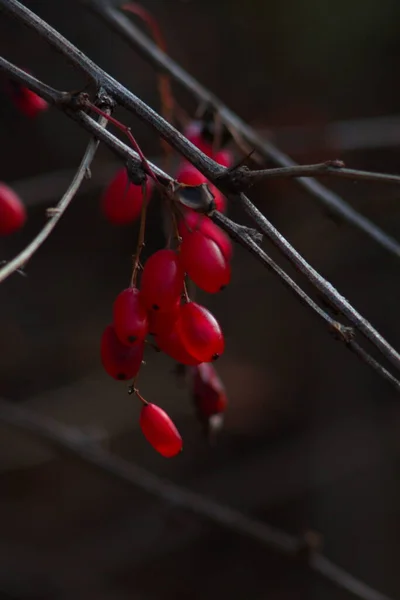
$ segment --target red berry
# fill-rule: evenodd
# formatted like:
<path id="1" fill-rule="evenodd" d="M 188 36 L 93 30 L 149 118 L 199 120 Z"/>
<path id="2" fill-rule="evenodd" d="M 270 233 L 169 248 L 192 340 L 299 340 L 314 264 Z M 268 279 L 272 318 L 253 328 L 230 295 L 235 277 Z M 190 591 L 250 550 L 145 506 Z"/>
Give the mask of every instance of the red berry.
<path id="1" fill-rule="evenodd" d="M 34 92 L 33 91 L 17 82 L 9 80 L 8 85 L 8 90 L 12 98 L 14 104 L 21 113 L 30 118 L 34 118 L 40 113 L 48 109 L 48 103 Z"/>
<path id="2" fill-rule="evenodd" d="M 183 343 L 180 335 L 175 326 L 169 333 L 163 333 L 156 335 L 155 340 L 159 349 L 179 363 L 186 365 L 196 365 L 202 362 L 189 353 Z"/>
<path id="3" fill-rule="evenodd" d="M 101 358 L 104 369 L 113 379 L 122 380 L 130 379 L 136 376 L 139 371 L 142 362 L 144 350 L 144 341 L 139 342 L 133 346 L 127 346 L 121 343 L 116 334 L 112 325 L 108 325 L 104 331 L 101 340 Z"/>
<path id="4" fill-rule="evenodd" d="M 226 149 L 224 149 L 219 151 L 215 154 L 214 160 L 220 165 L 228 168 L 232 166 L 233 162 L 233 157 L 232 152 Z"/>
<path id="5" fill-rule="evenodd" d="M 208 418 L 215 414 L 219 414 L 225 411 L 227 404 L 226 392 L 223 384 L 214 367 L 209 363 L 202 363 L 192 369 L 193 381 L 193 395 L 196 406 L 200 416 Z"/>
<path id="6" fill-rule="evenodd" d="M 229 283 L 231 274 L 231 270 L 230 265 L 222 253 L 218 245 L 212 240 L 199 231 L 195 231 L 188 234 L 184 237 L 180 248 L 181 260 L 182 265 L 188 275 L 198 287 L 209 293 L 217 293 Z"/>
<path id="7" fill-rule="evenodd" d="M 230 260 L 232 258 L 233 250 L 232 244 L 228 236 L 209 218 L 190 209 L 186 209 L 184 216 L 179 222 L 178 227 L 180 236 L 183 238 L 192 231 L 198 230 L 204 235 L 214 241 L 218 245 L 226 260 Z"/>
<path id="8" fill-rule="evenodd" d="M 185 161 L 180 167 L 178 171 L 176 176 L 176 180 L 181 183 L 192 186 L 197 186 L 207 182 L 207 178 L 195 167 L 190 163 Z"/>
<path id="9" fill-rule="evenodd" d="M 113 321 L 115 332 L 120 341 L 127 345 L 132 345 L 142 340 L 146 337 L 148 330 L 148 320 L 146 310 L 142 303 L 139 289 L 132 287 L 124 290 L 117 296 L 113 306 Z"/>
<path id="10" fill-rule="evenodd" d="M 224 338 L 220 327 L 215 317 L 204 307 L 194 302 L 190 302 L 180 307 L 180 314 L 176 324 L 176 329 L 179 334 L 186 349 L 190 354 L 201 362 L 211 362 L 219 357 L 224 352 Z"/>
<path id="11" fill-rule="evenodd" d="M 143 433 L 148 442 L 153 446 L 153 448 L 163 456 L 168 458 L 177 455 L 182 449 L 182 439 L 176 427 L 168 415 L 159 407 L 150 403 L 142 406 L 140 418 L 140 425 Z"/>
<path id="12" fill-rule="evenodd" d="M 4 184 L 0 183 L 0 235 L 8 235 L 22 228 L 26 220 L 26 213 L 24 205 L 14 191 Z"/>
<path id="13" fill-rule="evenodd" d="M 151 309 L 148 312 L 148 321 L 149 325 L 148 330 L 151 335 L 168 335 L 171 331 L 174 326 L 179 314 L 180 298 L 175 305 L 171 310 L 167 312 Z"/>
<path id="14" fill-rule="evenodd" d="M 141 185 L 135 185 L 130 182 L 126 169 L 122 168 L 117 173 L 104 192 L 102 199 L 102 210 L 108 221 L 116 225 L 121 225 L 130 223 L 134 221 L 140 216 L 143 202 L 143 193 Z M 149 199 L 152 187 L 152 181 L 147 177 L 146 186 L 147 194 L 147 199 Z"/>
<path id="15" fill-rule="evenodd" d="M 183 290 L 184 274 L 178 255 L 175 251 L 164 249 L 156 252 L 146 261 L 141 278 L 141 295 L 143 302 L 148 309 L 167 311 L 172 310 L 176 304 Z"/>

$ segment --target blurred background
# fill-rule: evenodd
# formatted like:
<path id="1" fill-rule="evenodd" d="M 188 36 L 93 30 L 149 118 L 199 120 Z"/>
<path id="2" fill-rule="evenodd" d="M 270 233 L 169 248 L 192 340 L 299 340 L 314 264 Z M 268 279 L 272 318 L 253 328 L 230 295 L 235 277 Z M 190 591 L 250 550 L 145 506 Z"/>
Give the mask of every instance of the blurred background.
<path id="1" fill-rule="evenodd" d="M 164 460 L 146 443 L 138 426 L 139 402 L 127 394 L 126 385 L 109 379 L 100 366 L 99 338 L 110 318 L 113 299 L 128 283 L 138 227 L 112 228 L 98 210 L 102 188 L 120 165 L 106 148 L 100 148 L 92 168 L 92 181 L 86 182 L 56 230 L 26 268 L 27 278 L 15 274 L 0 286 L 0 397 L 69 426 L 77 427 L 115 454 L 161 476 L 294 535 L 315 531 L 321 533 L 325 555 L 355 576 L 395 599 L 400 597 L 399 557 L 400 551 L 400 405 L 398 396 L 385 382 L 327 334 L 320 322 L 293 298 L 282 285 L 239 247 L 235 251 L 232 284 L 218 296 L 198 296 L 222 322 L 228 348 L 216 365 L 230 396 L 225 426 L 215 445 L 209 447 L 197 422 L 188 389 L 176 376 L 172 359 L 149 351 L 139 380 L 142 395 L 166 409 L 184 436 L 184 452 L 173 460 Z M 154 599 L 297 599 L 350 600 L 351 595 L 300 564 L 259 543 L 171 505 L 90 466 L 13 427 L 0 422 L 0 598 L 149 600 Z M 337 157 L 353 168 L 398 172 L 400 153 L 400 86 L 398 82 L 400 3 L 395 0 L 336 0 L 247 0 L 142 0 L 161 24 L 171 55 L 234 110 L 303 164 Z M 349 299 L 395 347 L 400 348 L 399 261 L 355 229 L 333 219 L 293 181 L 275 181 L 258 186 L 251 198 L 303 255 Z M 0 97 L 0 179 L 14 186 L 28 206 L 29 218 L 23 232 L 0 240 L 0 260 L 9 260 L 30 241 L 45 222 L 45 209 L 57 202 L 79 162 L 89 137 L 54 108 L 32 121 L 20 115 L 5 92 Z M 117 36 L 75 0 L 24 0 L 26 4 L 154 108 L 160 110 L 155 73 Z M 0 54 L 62 90 L 80 90 L 87 82 L 34 34 L 0 13 Z M 400 190 L 395 186 L 327 180 L 323 182 L 391 235 L 400 240 Z M 159 140 L 149 128 L 120 110 L 115 114 L 131 127 L 143 150 L 152 158 L 160 155 Z M 150 205 L 146 253 L 164 244 L 159 201 Z M 198 108 L 193 98 L 174 84 L 175 96 L 191 115 Z M 228 208 L 230 217 L 245 222 L 237 207 Z"/>

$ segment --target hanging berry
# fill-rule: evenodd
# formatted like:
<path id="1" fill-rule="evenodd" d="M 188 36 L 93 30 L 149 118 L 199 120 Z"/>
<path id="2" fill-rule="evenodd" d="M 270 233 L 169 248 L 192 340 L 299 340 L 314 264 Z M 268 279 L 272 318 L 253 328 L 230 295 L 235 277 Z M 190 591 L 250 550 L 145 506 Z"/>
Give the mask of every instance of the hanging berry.
<path id="1" fill-rule="evenodd" d="M 142 340 L 146 337 L 148 330 L 148 321 L 146 309 L 142 303 L 139 290 L 135 287 L 131 287 L 122 291 L 117 297 L 113 306 L 113 322 L 116 335 L 123 344 L 132 345 Z"/>
<path id="2" fill-rule="evenodd" d="M 182 340 L 180 333 L 175 324 L 175 326 L 167 333 L 162 333 L 155 336 L 155 341 L 159 349 L 179 363 L 190 366 L 199 364 L 201 361 L 191 354 L 186 348 Z"/>
<path id="3" fill-rule="evenodd" d="M 220 291 L 229 283 L 231 275 L 231 270 L 230 265 L 216 243 L 199 231 L 195 231 L 186 235 L 183 239 L 180 249 L 181 262 L 184 269 L 192 281 L 201 289 L 209 293 L 216 293 Z"/>
<path id="4" fill-rule="evenodd" d="M 140 417 L 140 425 L 143 433 L 148 442 L 153 446 L 153 448 L 163 456 L 169 458 L 174 456 L 181 452 L 183 444 L 182 439 L 176 427 L 166 412 L 156 405 L 147 403 L 142 406 Z"/>
<path id="5" fill-rule="evenodd" d="M 13 102 L 17 109 L 26 116 L 30 118 L 34 118 L 44 111 L 48 109 L 48 103 L 34 92 L 17 82 L 9 80 L 8 89 Z"/>
<path id="6" fill-rule="evenodd" d="M 201 420 L 206 419 L 214 415 L 223 413 L 226 409 L 227 405 L 227 398 L 224 386 L 213 365 L 209 363 L 202 363 L 191 369 L 193 397 L 198 414 Z"/>
<path id="7" fill-rule="evenodd" d="M 143 202 L 143 190 L 141 185 L 134 185 L 129 179 L 126 168 L 122 168 L 116 174 L 106 189 L 102 197 L 101 203 L 103 212 L 108 221 L 115 225 L 123 225 L 131 223 L 138 219 L 141 213 Z M 146 184 L 146 197 L 149 201 L 153 185 L 151 180 L 147 177 Z"/>
<path id="8" fill-rule="evenodd" d="M 172 250 L 164 249 L 154 253 L 145 263 L 141 279 L 141 295 L 144 303 L 148 310 L 150 309 L 164 311 L 171 311 L 175 306 L 183 291 L 184 279 L 184 272 L 180 262 L 178 254 Z"/>
<path id="9" fill-rule="evenodd" d="M 150 335 L 159 335 L 164 336 L 169 334 L 173 328 L 175 324 L 179 314 L 180 298 L 179 298 L 173 308 L 169 311 L 162 311 L 151 309 L 149 309 L 147 314 L 149 327 L 148 328 Z"/>
<path id="10" fill-rule="evenodd" d="M 220 327 L 217 320 L 205 307 L 193 302 L 189 302 L 180 307 L 180 313 L 176 325 L 176 330 L 180 337 L 187 351 L 201 362 L 211 362 L 217 359 L 224 351 L 224 338 Z"/>
<path id="11" fill-rule="evenodd" d="M 11 188 L 0 182 L 0 235 L 9 235 L 22 228 L 26 220 L 26 213 L 25 208 L 19 197 L 17 195 Z"/>
<path id="12" fill-rule="evenodd" d="M 183 218 L 181 218 L 178 224 L 179 234 L 183 238 L 191 232 L 197 230 L 207 237 L 214 241 L 218 245 L 226 260 L 231 260 L 233 252 L 232 244 L 228 236 L 208 217 L 200 214 L 190 209 L 186 209 Z"/>
<path id="13" fill-rule="evenodd" d="M 116 334 L 113 325 L 108 325 L 103 333 L 101 341 L 101 358 L 104 369 L 113 378 L 119 380 L 126 380 L 135 377 L 139 371 L 143 359 L 144 347 L 144 342 L 140 341 L 133 346 L 129 346 L 122 344 Z"/>

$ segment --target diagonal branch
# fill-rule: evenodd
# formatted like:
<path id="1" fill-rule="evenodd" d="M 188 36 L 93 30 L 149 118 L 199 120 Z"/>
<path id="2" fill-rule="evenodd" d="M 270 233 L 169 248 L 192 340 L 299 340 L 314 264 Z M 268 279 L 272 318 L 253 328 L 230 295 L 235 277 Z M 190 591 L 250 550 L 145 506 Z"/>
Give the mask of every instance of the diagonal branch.
<path id="1" fill-rule="evenodd" d="M 243 514 L 239 511 L 177 485 L 156 475 L 137 465 L 108 452 L 78 429 L 62 425 L 55 420 L 20 407 L 16 407 L 9 402 L 0 399 L 0 421 L 50 444 L 59 450 L 78 458 L 86 464 L 92 466 L 110 476 L 142 490 L 175 506 L 185 509 L 212 522 L 291 558 L 297 558 L 315 572 L 321 575 L 339 587 L 348 591 L 361 600 L 390 600 L 390 598 L 366 584 L 329 560 L 312 544 L 307 536 L 303 538 L 293 536 L 264 522 Z"/>
<path id="2" fill-rule="evenodd" d="M 13 259 L 0 269 L 0 283 L 8 277 L 27 263 L 46 240 L 54 229 L 78 191 L 83 181 L 90 172 L 90 166 L 94 157 L 99 144 L 99 140 L 91 139 L 76 173 L 67 190 L 55 208 L 51 209 L 51 216 L 46 224 L 39 233 L 24 250 Z M 107 126 L 107 119 L 100 117 L 98 125 L 101 129 Z"/>
<path id="3" fill-rule="evenodd" d="M 176 62 L 161 50 L 138 27 L 107 0 L 80 0 L 119 34 L 146 60 L 157 70 L 167 73 L 195 96 L 200 102 L 213 108 L 230 130 L 234 130 L 253 148 L 267 159 L 284 168 L 292 168 L 298 166 L 291 158 L 281 151 L 271 142 L 261 136 L 225 105 L 219 99 L 187 72 Z M 362 231 L 380 245 L 393 254 L 400 258 L 400 246 L 396 240 L 389 236 L 371 221 L 356 211 L 337 194 L 310 178 L 299 178 L 299 183 L 333 214 L 338 216 L 347 223 Z"/>
<path id="4" fill-rule="evenodd" d="M 347 301 L 335 288 L 314 270 L 274 227 L 250 201 L 244 194 L 232 196 L 234 202 L 240 201 L 261 232 L 266 234 L 271 240 L 308 279 L 320 292 L 329 303 L 343 313 L 396 367 L 400 369 L 400 358 L 397 353 L 388 343 Z M 138 154 L 124 144 L 82 111 L 73 110 L 70 105 L 76 108 L 77 100 L 68 94 L 51 90 L 51 92 L 43 91 L 43 96 L 65 112 L 68 116 L 76 121 L 88 131 L 109 146 L 115 153 L 126 161 L 133 160 L 140 166 L 141 160 Z M 267 255 L 255 244 L 256 248 L 248 244 L 245 236 L 243 227 L 236 225 L 236 229 L 226 230 L 248 250 L 254 254 L 266 264 L 288 285 L 290 279 L 279 267 L 275 268 L 266 259 Z M 352 349 L 357 355 L 397 388 L 398 382 L 389 372 L 357 344 L 353 342 Z M 0 70 L 7 72 L 18 81 L 22 81 L 40 94 L 40 82 L 28 75 L 23 71 L 12 65 L 12 69 L 8 69 L 9 62 L 0 57 Z M 307 305 L 321 316 L 321 309 L 293 282 L 294 286 L 289 285 L 301 301 Z M 347 329 L 333 320 L 334 326 L 329 321 L 330 317 L 326 314 L 328 322 L 342 341 L 350 341 L 342 333 Z M 170 182 L 174 183 L 173 179 L 161 170 L 154 166 L 155 173 L 166 183 Z M 214 217 L 224 229 L 228 227 L 222 216 L 214 212 Z M 241 235 L 237 235 L 239 226 Z M 62 101 L 56 99 L 61 97 Z"/>

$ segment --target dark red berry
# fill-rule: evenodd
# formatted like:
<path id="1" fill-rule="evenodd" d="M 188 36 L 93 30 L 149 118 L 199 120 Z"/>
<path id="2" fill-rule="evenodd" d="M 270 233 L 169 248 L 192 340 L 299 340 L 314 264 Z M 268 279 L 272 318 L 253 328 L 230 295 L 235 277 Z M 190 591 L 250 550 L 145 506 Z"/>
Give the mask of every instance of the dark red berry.
<path id="1" fill-rule="evenodd" d="M 162 311 L 151 309 L 148 310 L 148 320 L 149 326 L 148 330 L 151 335 L 167 335 L 170 333 L 174 326 L 179 314 L 180 298 L 179 298 L 176 303 L 174 307 L 169 311 Z"/>
<path id="2" fill-rule="evenodd" d="M 0 183 L 0 235 L 6 235 L 11 234 L 22 228 L 26 220 L 26 213 L 24 205 L 14 191 L 5 184 Z"/>
<path id="3" fill-rule="evenodd" d="M 182 439 L 176 427 L 168 415 L 159 407 L 150 403 L 142 406 L 140 417 L 140 425 L 143 433 L 148 442 L 153 446 L 153 448 L 163 456 L 168 458 L 177 455 L 182 449 L 183 444 Z"/>
<path id="4" fill-rule="evenodd" d="M 176 324 L 176 328 L 187 351 L 201 362 L 211 362 L 217 359 L 224 351 L 224 338 L 220 327 L 215 317 L 204 307 L 194 302 L 190 302 L 180 307 L 180 314 Z"/>
<path id="5" fill-rule="evenodd" d="M 195 167 L 190 163 L 185 161 L 181 165 L 176 175 L 176 180 L 181 183 L 192 186 L 197 186 L 207 182 L 207 178 Z"/>
<path id="6" fill-rule="evenodd" d="M 146 337 L 148 330 L 148 323 L 147 312 L 141 301 L 141 296 L 139 290 L 135 287 L 131 287 L 122 291 L 117 297 L 113 306 L 113 321 L 115 332 L 120 341 L 127 345 L 132 345 L 142 340 Z"/>
<path id="7" fill-rule="evenodd" d="M 196 365 L 202 362 L 189 353 L 182 341 L 180 334 L 175 325 L 168 333 L 162 333 L 155 336 L 155 341 L 159 349 L 179 363 L 186 365 Z"/>
<path id="8" fill-rule="evenodd" d="M 133 346 L 128 346 L 121 343 L 116 334 L 112 325 L 108 325 L 104 331 L 101 340 L 101 358 L 104 369 L 113 379 L 122 380 L 130 379 L 136 376 L 139 371 L 143 359 L 144 347 L 144 341 L 139 342 Z"/>
<path id="9" fill-rule="evenodd" d="M 14 104 L 19 111 L 29 118 L 35 118 L 40 113 L 48 109 L 48 103 L 42 98 L 28 88 L 16 82 L 11 82 L 8 87 Z"/>
<path id="10" fill-rule="evenodd" d="M 116 225 L 122 225 L 130 223 L 134 221 L 140 216 L 143 203 L 143 191 L 141 185 L 135 185 L 130 182 L 126 169 L 122 168 L 117 173 L 104 192 L 102 199 L 102 210 L 108 221 Z M 149 200 L 152 188 L 152 181 L 147 177 L 146 186 L 147 201 Z"/>
<path id="11" fill-rule="evenodd" d="M 145 263 L 141 279 L 141 296 L 147 309 L 166 311 L 172 310 L 180 297 L 183 290 L 184 278 L 184 272 L 178 254 L 172 250 L 164 249 L 154 253 Z"/>
<path id="12" fill-rule="evenodd" d="M 232 258 L 233 250 L 232 244 L 228 236 L 209 218 L 190 209 L 186 209 L 184 216 L 178 223 L 179 234 L 183 238 L 189 233 L 197 230 L 207 237 L 214 241 L 218 245 L 226 260 L 230 260 Z"/>
<path id="13" fill-rule="evenodd" d="M 202 363 L 191 369 L 192 373 L 193 395 L 196 407 L 200 417 L 208 418 L 215 414 L 219 414 L 225 411 L 227 404 L 227 398 L 224 386 L 213 365 L 209 363 Z"/>
<path id="14" fill-rule="evenodd" d="M 188 275 L 198 287 L 209 293 L 217 293 L 229 283 L 231 274 L 231 268 L 229 263 L 224 256 L 219 247 L 214 241 L 204 235 L 199 231 L 195 231 L 184 236 L 180 249 L 181 262 L 184 269 Z"/>

